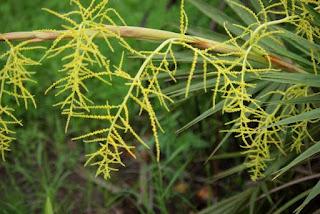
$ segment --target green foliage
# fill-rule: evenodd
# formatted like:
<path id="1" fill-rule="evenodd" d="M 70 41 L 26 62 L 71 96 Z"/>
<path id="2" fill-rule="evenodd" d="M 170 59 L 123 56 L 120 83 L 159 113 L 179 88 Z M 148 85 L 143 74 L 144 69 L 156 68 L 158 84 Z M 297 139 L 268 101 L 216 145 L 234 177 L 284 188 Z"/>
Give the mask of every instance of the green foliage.
<path id="1" fill-rule="evenodd" d="M 309 42 L 313 43 L 313 38 L 319 38 L 319 28 L 313 27 L 311 18 L 306 5 L 313 2 L 291 2 L 283 1 L 265 6 L 262 1 L 258 1 L 259 13 L 257 14 L 248 8 L 236 1 L 227 1 L 232 9 L 236 12 L 246 25 L 234 24 L 223 22 L 223 17 L 218 14 L 209 16 L 220 24 L 224 26 L 231 39 L 229 42 L 234 46 L 239 48 L 238 56 L 234 57 L 241 69 L 237 76 L 241 80 L 237 82 L 224 79 L 225 92 L 217 87 L 220 84 L 216 84 L 215 92 L 222 91 L 222 97 L 226 99 L 223 112 L 239 112 L 240 117 L 230 123 L 234 123 L 236 128 L 228 131 L 236 133 L 242 140 L 248 156 L 247 164 L 252 174 L 252 179 L 255 180 L 264 175 L 262 173 L 267 166 L 267 162 L 271 160 L 270 149 L 274 146 L 284 153 L 287 147 L 284 143 L 283 131 L 291 129 L 293 141 L 291 145 L 291 150 L 301 151 L 301 147 L 305 138 L 313 140 L 308 131 L 308 126 L 316 121 L 312 118 L 303 117 L 302 121 L 289 127 L 277 122 L 303 112 L 307 113 L 317 107 L 311 104 L 302 104 L 298 106 L 290 104 L 284 105 L 279 104 L 265 108 L 261 105 L 261 100 L 254 98 L 254 95 L 247 92 L 249 88 L 255 87 L 255 84 L 250 84 L 244 79 L 248 75 L 255 74 L 264 79 L 264 74 L 268 74 L 273 70 L 270 66 L 276 62 L 274 58 L 279 51 L 270 47 L 286 48 L 282 43 L 281 38 L 283 33 L 280 27 L 273 27 L 282 24 L 290 24 L 296 27 L 296 33 L 306 37 Z M 277 90 L 266 92 L 275 94 L 279 93 L 280 96 L 271 95 L 284 101 L 313 95 L 309 87 L 305 87 L 306 81 L 300 85 L 286 86 L 284 91 Z M 255 66 L 250 59 L 250 54 L 258 55 L 260 53 L 268 58 L 269 63 L 268 67 Z M 317 73 L 318 61 L 319 50 L 312 49 L 307 53 L 307 57 L 311 57 L 311 64 L 315 73 Z M 207 14 L 209 8 L 200 1 L 190 1 Z M 236 70 L 232 70 L 236 65 L 229 61 L 231 74 L 236 75 Z M 274 21 L 269 18 L 275 15 L 280 16 L 284 16 L 280 19 Z M 296 65 L 293 69 L 297 72 L 306 72 Z M 280 72 L 274 72 L 274 75 L 270 75 L 272 80 Z M 278 81 L 283 83 L 286 75 Z M 291 64 L 285 69 L 292 70 Z M 276 11 L 272 9 L 277 7 L 282 9 Z M 286 83 L 293 84 L 292 79 Z M 218 75 L 218 81 L 222 75 Z M 229 22 L 233 22 L 233 20 L 228 19 Z M 275 52 L 274 56 L 270 53 Z M 316 79 L 313 74 L 313 79 Z"/>
<path id="2" fill-rule="evenodd" d="M 150 122 L 155 139 L 158 160 L 160 156 L 158 136 L 158 129 L 160 125 L 151 103 L 150 96 L 155 96 L 163 107 L 169 110 L 165 100 L 174 101 L 162 93 L 158 77 L 160 73 L 166 73 L 175 81 L 175 75 L 177 67 L 176 57 L 172 46 L 180 46 L 193 52 L 193 56 L 190 71 L 186 82 L 185 97 L 189 97 L 190 90 L 197 64 L 202 63 L 204 90 L 207 91 L 207 81 L 208 75 L 216 75 L 213 97 L 214 107 L 218 94 L 225 100 L 221 112 L 232 113 L 238 113 L 239 117 L 228 123 L 236 126 L 228 132 L 236 133 L 242 140 L 248 156 L 248 167 L 252 173 L 252 179 L 255 180 L 262 176 L 263 171 L 267 167 L 266 162 L 271 158 L 270 151 L 272 144 L 285 154 L 281 133 L 285 128 L 278 125 L 265 129 L 283 117 L 293 116 L 301 111 L 292 105 L 272 107 L 264 109 L 247 89 L 254 88 L 256 84 L 246 80 L 246 76 L 251 74 L 258 75 L 273 71 L 272 65 L 280 60 L 269 54 L 269 43 L 282 44 L 277 36 L 283 32 L 272 27 L 284 23 L 291 24 L 297 28 L 297 34 L 304 36 L 311 42 L 318 37 L 318 29 L 312 27 L 309 8 L 303 3 L 292 3 L 290 12 L 286 1 L 265 6 L 263 2 L 259 1 L 260 13 L 256 15 L 253 11 L 236 1 L 229 1 L 231 8 L 242 14 L 241 18 L 246 25 L 234 24 L 230 30 L 227 25 L 223 24 L 230 39 L 223 43 L 213 43 L 214 45 L 203 50 L 194 47 L 187 42 L 191 39 L 185 36 L 188 25 L 188 20 L 184 7 L 184 1 L 181 2 L 180 29 L 181 37 L 168 39 L 152 52 L 142 52 L 136 51 L 118 34 L 106 29 L 105 24 L 116 26 L 110 14 L 114 14 L 122 24 L 126 24 L 118 13 L 112 8 L 108 8 L 108 0 L 97 3 L 93 0 L 88 7 L 83 6 L 80 1 L 70 1 L 77 6 L 78 10 L 63 14 L 46 9 L 49 12 L 67 22 L 69 26 L 64 25 L 65 31 L 58 36 L 43 58 L 52 58 L 68 50 L 70 53 L 63 57 L 62 61 L 68 61 L 60 72 L 66 73 L 63 77 L 51 85 L 47 91 L 58 88 L 57 96 L 66 94 L 64 100 L 55 105 L 61 107 L 63 115 L 67 115 L 66 132 L 72 117 L 79 118 L 104 120 L 108 123 L 109 127 L 91 132 L 74 139 L 94 138 L 86 141 L 92 143 L 100 143 L 101 149 L 89 155 L 88 163 L 99 166 L 97 174 L 103 174 L 105 178 L 110 178 L 110 171 L 117 170 L 110 165 L 118 164 L 123 165 L 121 158 L 121 148 L 125 150 L 134 157 L 133 146 L 128 146 L 121 135 L 129 131 L 140 143 L 145 144 L 130 124 L 128 105 L 130 99 L 149 115 Z M 93 77 L 107 84 L 111 84 L 113 76 L 127 81 L 128 91 L 119 105 L 100 105 L 95 105 L 84 93 L 90 91 L 84 83 Z M 130 52 L 144 58 L 144 62 L 137 73 L 133 77 L 122 69 L 123 57 L 115 72 L 110 71 L 110 63 L 94 42 L 95 37 L 101 37 L 109 47 L 110 51 L 114 51 L 108 37 L 115 37 L 121 45 Z M 292 128 L 294 142 L 290 148 L 300 151 L 303 138 L 310 136 L 307 129 L 309 121 L 305 120 Z M 309 88 L 294 85 L 281 94 L 284 101 L 308 95 Z M 314 71 L 317 72 L 315 53 L 311 48 L 310 54 Z M 30 93 L 24 88 L 20 89 L 26 105 L 26 99 L 31 97 Z M 298 72 L 305 72 L 296 65 L 290 65 L 286 68 Z M 263 55 L 266 59 L 266 65 L 255 66 L 253 62 L 258 61 L 263 64 Z M 306 112 L 312 110 L 313 106 L 306 104 L 302 109 Z M 268 20 L 271 15 L 285 16 L 277 20 Z M 174 64 L 174 70 L 169 69 L 168 56 Z M 106 110 L 103 115 L 91 113 L 95 110 Z M 64 38 L 72 38 L 65 44 L 59 45 Z M 161 58 L 160 62 L 154 62 L 153 59 L 156 55 Z M 282 7 L 280 11 L 272 11 L 276 7 Z M 144 80 L 148 80 L 148 87 L 144 86 Z M 218 55 L 211 51 L 216 51 L 224 53 Z M 269 41 L 266 46 L 263 41 Z M 97 68 L 103 71 L 96 72 Z M 268 93 L 281 93 L 276 91 Z M 100 136 L 106 133 L 106 137 Z M 104 79 L 109 76 L 109 80 Z"/>
<path id="3" fill-rule="evenodd" d="M 112 172 L 125 165 L 124 157 L 128 154 L 135 159 L 138 148 L 136 142 L 147 148 L 152 148 L 134 124 L 136 111 L 131 108 L 139 108 L 139 117 L 150 122 L 146 125 L 153 137 L 158 165 L 153 166 L 156 176 L 152 177 L 152 182 L 156 186 L 157 202 L 162 213 L 167 211 L 164 201 L 175 183 L 188 166 L 191 156 L 172 173 L 161 174 L 161 137 L 165 131 L 160 124 L 160 107 L 168 111 L 178 105 L 177 98 L 184 102 L 202 94 L 211 104 L 209 109 L 180 129 L 179 133 L 201 123 L 206 118 L 220 112 L 231 117 L 222 121 L 231 128 L 225 128 L 226 137 L 217 140 L 219 144 L 209 159 L 214 159 L 217 150 L 224 147 L 234 137 L 240 145 L 245 158 L 244 162 L 211 177 L 208 182 L 214 182 L 247 169 L 256 185 L 205 210 L 202 213 L 233 213 L 239 210 L 247 210 L 246 204 L 250 203 L 250 213 L 254 211 L 256 202 L 265 198 L 272 202 L 270 195 L 274 190 L 267 190 L 267 183 L 279 169 L 283 174 L 297 164 L 305 161 L 318 152 L 317 131 L 319 124 L 319 108 L 318 101 L 319 81 L 318 74 L 320 58 L 319 2 L 314 0 L 294 1 L 250 1 L 249 6 L 235 0 L 225 2 L 234 16 L 230 16 L 210 7 L 207 3 L 200 0 L 188 0 L 218 25 L 219 40 L 187 35 L 189 28 L 191 18 L 187 16 L 186 2 L 180 1 L 180 33 L 148 30 L 149 35 L 140 34 L 141 28 L 127 27 L 124 20 L 115 9 L 111 8 L 108 0 L 97 1 L 93 0 L 86 6 L 77 0 L 70 1 L 77 9 L 70 12 L 60 13 L 48 9 L 44 9 L 67 23 L 62 25 L 63 31 L 53 30 L 36 31 L 37 39 L 19 43 L 15 46 L 7 39 L 3 39 L 10 49 L 0 56 L 6 63 L 1 71 L 0 151 L 3 158 L 11 143 L 15 140 L 13 126 L 22 124 L 13 113 L 14 109 L 7 106 L 11 98 L 19 105 L 22 100 L 26 109 L 30 101 L 36 107 L 35 99 L 25 84 L 32 81 L 31 74 L 26 68 L 55 57 L 59 56 L 62 62 L 61 75 L 46 91 L 54 90 L 60 100 L 56 105 L 67 118 L 65 132 L 75 119 L 90 121 L 98 121 L 98 127 L 86 133 L 82 132 L 72 140 L 84 140 L 91 148 L 87 157 L 86 164 L 97 166 L 96 175 L 101 175 L 106 179 L 110 178 Z M 41 32 L 57 35 L 41 60 L 34 61 L 21 53 L 42 48 L 30 44 L 43 39 Z M 101 101 L 90 94 L 91 88 L 95 84 L 102 84 L 106 91 L 112 90 L 119 83 L 124 92 L 115 100 L 105 98 Z M 129 38 L 162 41 L 159 45 L 151 50 L 141 50 L 131 45 L 124 34 L 129 32 Z M 278 210 L 290 206 L 303 197 L 307 196 L 306 200 L 297 211 L 301 211 L 319 192 L 319 183 L 314 187 L 293 199 Z M 134 56 L 134 60 L 142 59 L 142 65 L 134 72 L 126 67 L 128 55 Z M 123 52 L 119 63 L 114 63 L 108 55 L 116 50 L 115 46 L 120 46 Z M 53 209 L 49 192 L 44 210 Z M 300 154 L 293 162 L 288 164 L 284 159 Z M 183 145 L 173 155 L 173 160 L 184 149 Z M 168 179 L 167 188 L 162 184 L 164 177 Z M 107 51 L 100 46 L 107 46 Z"/>

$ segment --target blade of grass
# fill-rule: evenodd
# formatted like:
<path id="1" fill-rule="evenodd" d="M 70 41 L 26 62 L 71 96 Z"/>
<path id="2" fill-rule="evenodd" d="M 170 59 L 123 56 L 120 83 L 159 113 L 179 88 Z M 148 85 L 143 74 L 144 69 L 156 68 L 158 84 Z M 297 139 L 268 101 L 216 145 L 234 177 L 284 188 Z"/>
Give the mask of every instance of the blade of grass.
<path id="1" fill-rule="evenodd" d="M 187 124 L 181 128 L 175 133 L 179 134 L 184 131 L 188 129 L 201 121 L 207 118 L 220 111 L 222 108 L 224 104 L 224 101 L 220 101 L 214 108 L 211 108 L 203 113 Z"/>
<path id="2" fill-rule="evenodd" d="M 54 214 L 53 208 L 51 200 L 49 196 L 47 196 L 45 204 L 44 213 L 47 214 Z"/>
<path id="3" fill-rule="evenodd" d="M 296 158 L 290 163 L 278 171 L 277 175 L 274 179 L 280 176 L 284 173 L 286 172 L 293 167 L 302 162 L 306 160 L 316 154 L 320 152 L 320 142 L 317 143 L 310 147 Z"/>
<path id="4" fill-rule="evenodd" d="M 271 125 L 270 127 L 286 125 L 302 121 L 309 121 L 313 120 L 318 119 L 320 118 L 320 108 L 319 108 L 306 112 L 304 112 L 298 115 L 289 117 L 289 118 L 284 119 Z"/>
<path id="5" fill-rule="evenodd" d="M 303 210 L 305 206 L 311 202 L 311 200 L 312 200 L 317 197 L 320 193 L 320 179 L 317 184 L 313 187 L 307 197 L 303 202 L 295 211 L 295 213 L 299 214 Z"/>
<path id="6" fill-rule="evenodd" d="M 274 214 L 280 214 L 287 210 L 288 210 L 288 208 L 295 204 L 298 201 L 302 199 L 307 196 L 310 192 L 310 188 L 309 190 L 303 192 L 299 194 L 287 202 L 275 211 L 274 210 Z"/>
<path id="7" fill-rule="evenodd" d="M 248 167 L 244 164 L 242 164 L 237 166 L 236 166 L 221 172 L 220 173 L 216 175 L 211 178 L 208 178 L 208 182 L 211 183 L 213 183 L 219 180 L 232 175 L 238 173 L 239 173 L 245 170 Z"/>

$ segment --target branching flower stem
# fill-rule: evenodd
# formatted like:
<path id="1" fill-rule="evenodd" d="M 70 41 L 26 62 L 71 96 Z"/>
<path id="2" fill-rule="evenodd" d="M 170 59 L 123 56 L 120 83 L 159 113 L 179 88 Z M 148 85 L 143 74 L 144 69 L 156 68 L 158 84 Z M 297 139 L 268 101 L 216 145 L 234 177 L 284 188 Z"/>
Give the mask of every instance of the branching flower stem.
<path id="1" fill-rule="evenodd" d="M 232 133 L 243 142 L 242 148 L 246 150 L 247 158 L 245 162 L 250 172 L 253 181 L 262 178 L 271 158 L 271 147 L 276 147 L 281 153 L 285 154 L 283 131 L 290 128 L 294 141 L 290 148 L 300 151 L 306 137 L 313 139 L 308 130 L 308 124 L 314 122 L 308 120 L 289 126 L 281 126 L 265 129 L 281 119 L 297 115 L 301 112 L 307 112 L 313 109 L 312 105 L 295 106 L 281 104 L 276 108 L 264 105 L 269 98 L 262 99 L 260 95 L 269 96 L 267 92 L 280 93 L 278 97 L 284 101 L 307 96 L 311 88 L 295 84 L 284 92 L 273 91 L 275 86 L 265 88 L 265 81 L 251 81 L 248 75 L 276 71 L 307 73 L 304 69 L 289 59 L 296 60 L 303 66 L 311 59 L 315 73 L 317 74 L 318 52 L 298 46 L 296 47 L 308 53 L 308 59 L 296 57 L 291 54 L 286 55 L 286 36 L 286 30 L 273 26 L 286 24 L 296 27 L 296 33 L 306 37 L 312 43 L 319 38 L 319 29 L 313 26 L 313 21 L 303 4 L 296 5 L 296 1 L 292 2 L 293 10 L 299 10 L 291 13 L 286 0 L 265 7 L 264 3 L 259 0 L 261 8 L 257 14 L 245 6 L 232 1 L 234 5 L 247 12 L 249 16 L 244 21 L 246 25 L 234 24 L 231 30 L 223 20 L 223 26 L 230 39 L 222 42 L 195 36 L 187 35 L 188 19 L 184 6 L 185 0 L 181 0 L 180 11 L 180 33 L 143 27 L 128 26 L 117 11 L 109 7 L 108 0 L 91 0 L 91 4 L 87 7 L 82 4 L 80 0 L 70 0 L 79 10 L 61 13 L 48 9 L 43 9 L 67 23 L 59 30 L 41 30 L 25 32 L 0 33 L 0 42 L 7 43 L 9 50 L 0 56 L 0 60 L 8 60 L 1 71 L 0 98 L 0 156 L 4 157 L 4 152 L 9 151 L 9 147 L 14 138 L 9 126 L 21 123 L 11 113 L 14 109 L 3 106 L 2 98 L 5 94 L 15 98 L 17 105 L 22 98 L 27 106 L 27 101 L 35 101 L 23 83 L 31 81 L 29 77 L 33 72 L 26 71 L 25 67 L 40 64 L 43 60 L 58 56 L 64 62 L 60 71 L 63 75 L 49 87 L 47 91 L 55 90 L 57 95 L 63 98 L 54 106 L 60 106 L 62 114 L 68 116 L 66 127 L 66 131 L 71 118 L 78 118 L 104 121 L 104 127 L 72 139 L 96 144 L 100 147 L 89 155 L 85 164 L 98 166 L 96 175 L 102 174 L 106 180 L 110 177 L 110 173 L 118 170 L 117 165 L 124 166 L 122 155 L 123 151 L 135 158 L 135 142 L 150 148 L 134 129 L 131 120 L 135 115 L 129 110 L 131 103 L 141 108 L 139 114 L 146 113 L 156 149 L 156 159 L 160 161 L 159 131 L 163 131 L 152 101 L 159 102 L 160 106 L 169 111 L 168 102 L 175 102 L 162 88 L 167 86 L 159 81 L 168 76 L 176 83 L 176 72 L 180 70 L 180 56 L 176 51 L 178 47 L 193 53 L 192 61 L 187 58 L 191 65 L 186 79 L 185 98 L 189 97 L 191 92 L 198 90 L 199 81 L 194 82 L 203 72 L 203 87 L 205 91 L 212 88 L 213 108 L 218 97 L 224 99 L 221 109 L 223 113 L 235 114 L 239 117 L 227 123 L 234 126 L 226 132 Z M 89 88 L 87 82 L 91 79 L 98 80 L 110 86 L 114 75 L 124 81 L 126 92 L 115 105 L 110 105 L 108 99 L 105 105 L 98 105 L 88 97 Z M 124 48 L 119 67 L 113 66 L 117 70 L 110 69 L 111 61 L 100 49 L 102 43 L 96 43 L 96 39 L 104 41 L 110 52 L 114 52 L 113 41 Z M 34 61 L 23 55 L 22 52 L 42 48 L 34 45 L 25 46 L 30 43 L 39 43 L 52 40 L 52 44 L 41 59 Z M 142 66 L 133 74 L 122 69 L 124 57 L 126 53 L 143 58 Z M 158 46 L 153 51 L 137 50 L 127 42 L 128 39 L 158 42 Z M 274 14 L 277 20 L 268 20 L 269 13 Z M 215 78 L 207 82 L 207 77 L 215 75 Z M 283 4 L 283 11 L 275 10 Z M 282 33 L 285 38 L 275 36 Z M 126 141 L 130 136 L 134 141 Z M 18 43 L 17 47 L 10 42 Z M 116 25 L 120 20 L 121 26 Z M 311 2 L 316 0 L 305 0 Z"/>
<path id="2" fill-rule="evenodd" d="M 140 80 L 141 76 L 145 70 L 145 69 L 151 61 L 156 54 L 157 54 L 164 48 L 171 43 L 177 40 L 178 39 L 169 39 L 165 41 L 155 49 L 155 51 L 147 57 L 137 73 L 134 78 L 129 89 L 118 110 L 109 129 L 110 130 L 113 130 L 125 107 L 135 87 L 137 82 Z M 159 144 L 160 143 L 156 142 L 157 152 L 157 158 L 158 162 L 160 159 L 160 155 Z M 110 131 L 109 134 L 110 135 L 106 138 L 109 138 L 112 131 Z"/>
<path id="3" fill-rule="evenodd" d="M 124 38 L 130 38 L 139 40 L 156 41 L 162 42 L 168 40 L 173 39 L 177 39 L 181 40 L 181 34 L 173 32 L 155 29 L 141 27 L 129 26 L 116 26 L 106 25 L 106 30 L 110 32 L 109 37 L 113 37 L 117 35 Z M 32 42 L 41 42 L 45 41 L 54 40 L 63 34 L 68 35 L 64 29 L 60 31 L 43 31 L 21 32 L 15 32 L 0 34 L 0 42 L 6 40 L 10 41 L 21 40 L 28 40 Z M 208 49 L 213 50 L 220 53 L 234 53 L 242 51 L 234 46 L 212 40 L 206 39 L 199 37 L 185 35 L 183 38 L 186 42 L 196 47 L 203 49 Z M 249 58 L 253 58 L 260 61 L 265 62 L 269 59 L 276 67 L 287 69 L 288 71 L 295 72 L 303 72 L 299 67 L 276 56 L 271 55 L 267 57 L 265 56 L 258 56 L 254 54 L 250 55 Z M 88 36 L 93 35 L 97 37 L 104 37 L 107 35 L 96 35 L 97 32 L 88 30 L 87 32 Z M 281 23 L 286 20 L 277 20 L 275 24 Z M 267 26 L 261 25 L 260 27 L 263 28 Z M 67 37 L 63 39 L 71 39 Z"/>

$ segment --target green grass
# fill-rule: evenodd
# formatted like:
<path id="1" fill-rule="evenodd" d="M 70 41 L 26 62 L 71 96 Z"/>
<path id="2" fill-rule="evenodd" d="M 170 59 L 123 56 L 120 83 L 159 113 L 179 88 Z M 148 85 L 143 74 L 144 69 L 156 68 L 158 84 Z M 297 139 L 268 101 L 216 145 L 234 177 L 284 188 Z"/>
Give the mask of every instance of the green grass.
<path id="1" fill-rule="evenodd" d="M 35 67 L 37 84 L 31 87 L 38 100 L 38 108 L 27 111 L 19 110 L 18 115 L 24 122 L 24 127 L 17 127 L 17 140 L 6 157 L 6 161 L 0 163 L 0 213 L 115 213 L 119 212 L 128 213 L 206 213 L 292 213 L 309 194 L 310 202 L 303 211 L 309 214 L 319 209 L 316 196 L 319 183 L 319 165 L 319 143 L 299 155 L 293 154 L 283 157 L 277 150 L 272 151 L 273 162 L 267 168 L 265 178 L 255 182 L 251 182 L 243 164 L 245 159 L 239 141 L 235 137 L 225 138 L 226 134 L 219 131 L 231 128 L 223 124 L 233 119 L 233 115 L 219 113 L 222 105 L 217 105 L 215 111 L 211 107 L 211 94 L 199 92 L 195 86 L 194 92 L 188 100 L 181 99 L 173 106 L 170 114 L 163 112 L 159 116 L 166 133 L 160 134 L 162 158 L 160 162 L 156 161 L 154 151 L 139 147 L 137 151 L 137 159 L 133 160 L 128 154 L 125 158 L 126 167 L 115 173 L 109 182 L 95 176 L 95 167 L 84 167 L 85 155 L 96 150 L 97 146 L 71 141 L 72 137 L 80 135 L 78 130 L 85 133 L 101 125 L 94 122 L 87 123 L 75 121 L 67 135 L 64 132 L 65 119 L 57 108 L 51 106 L 58 101 L 52 94 L 45 96 L 44 92 L 57 77 L 56 71 L 60 65 L 60 61 L 50 60 L 40 67 Z M 36 29 L 59 28 L 60 21 L 40 9 L 43 7 L 61 11 L 67 11 L 68 1 L 54 0 L 47 1 L 37 0 L 3 0 L 0 5 L 0 17 L 1 32 L 24 31 Z M 112 5 L 126 18 L 128 24 L 178 31 L 179 19 L 179 5 L 175 4 L 168 10 L 166 1 L 116 0 L 110 0 Z M 197 7 L 188 2 L 186 9 L 190 18 L 190 33 L 219 40 L 225 38 L 222 27 L 217 24 L 221 18 L 218 13 L 213 13 L 213 6 L 220 6 L 220 1 L 205 1 L 211 5 L 207 7 L 201 0 L 191 0 Z M 281 88 L 283 83 L 306 84 L 317 87 L 318 80 L 307 75 L 286 74 L 270 75 L 260 76 L 268 82 L 259 86 L 255 93 L 260 94 L 269 104 L 269 96 L 264 96 L 267 88 Z M 104 87 L 91 83 L 96 88 L 90 94 L 103 101 L 108 97 L 116 101 L 124 89 L 116 85 L 112 91 L 106 91 Z M 148 144 L 153 147 L 152 135 L 146 125 L 147 115 L 135 119 L 135 125 Z M 174 93 L 180 98 L 179 89 L 185 89 L 185 83 L 182 79 L 175 87 L 168 84 L 168 91 Z M 241 21 L 230 6 L 223 9 L 229 19 Z M 140 59 L 131 59 L 126 66 L 135 72 L 141 63 Z M 110 54 L 111 60 L 117 65 L 122 52 L 120 47 L 116 47 L 115 53 Z M 143 42 L 129 41 L 135 46 L 151 49 L 156 45 Z M 305 119 L 305 114 L 279 122 L 288 123 Z M 274 180 L 275 173 L 279 170 L 286 175 Z M 306 61 L 298 55 L 291 55 L 292 59 Z M 192 55 L 186 57 L 182 54 L 187 63 L 191 63 Z M 308 114 L 311 118 L 318 117 L 318 111 Z M 182 77 L 187 73 L 183 65 L 180 71 Z M 298 103 L 311 102 L 307 100 L 293 100 Z M 216 147 L 220 148 L 216 154 L 210 156 Z M 35 53 L 33 57 L 40 58 L 42 53 Z"/>

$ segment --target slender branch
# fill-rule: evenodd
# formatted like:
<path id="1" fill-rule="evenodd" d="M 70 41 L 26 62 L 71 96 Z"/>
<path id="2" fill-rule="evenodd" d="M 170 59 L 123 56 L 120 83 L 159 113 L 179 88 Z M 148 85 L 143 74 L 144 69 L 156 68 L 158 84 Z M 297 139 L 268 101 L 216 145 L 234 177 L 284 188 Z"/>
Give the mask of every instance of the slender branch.
<path id="1" fill-rule="evenodd" d="M 117 112 L 110 127 L 109 128 L 110 130 L 107 138 L 109 138 L 119 118 L 122 113 L 125 106 L 126 106 L 129 99 L 137 83 L 138 83 L 141 76 L 146 67 L 150 62 L 154 56 L 160 52 L 163 48 L 175 40 L 176 39 L 169 39 L 165 41 L 150 55 L 149 55 L 141 66 L 135 77 L 132 82 L 130 87 L 125 98 L 123 100 L 120 107 Z M 159 162 L 160 158 L 160 152 L 161 151 L 157 150 L 157 159 Z"/>
<path id="2" fill-rule="evenodd" d="M 241 51 L 237 47 L 233 46 L 223 43 L 212 40 L 206 39 L 200 37 L 190 36 L 187 35 L 182 38 L 181 34 L 168 31 L 154 29 L 141 27 L 127 26 L 116 26 L 106 25 L 107 30 L 110 31 L 109 37 L 114 37 L 116 34 L 124 38 L 130 38 L 140 40 L 156 41 L 161 42 L 165 41 L 169 39 L 183 39 L 188 43 L 196 47 L 203 49 L 209 49 L 221 53 L 235 53 Z M 12 41 L 29 40 L 32 42 L 42 42 L 47 41 L 54 40 L 63 34 L 68 35 L 64 29 L 59 31 L 39 31 L 19 32 L 15 32 L 0 34 L 0 42 L 5 40 Z M 274 65 L 279 68 L 284 68 L 289 71 L 294 72 L 303 72 L 301 69 L 292 63 L 284 61 L 284 60 L 276 56 L 270 55 L 269 58 Z M 268 57 L 266 56 L 257 57 L 262 61 L 266 61 Z M 96 34 L 96 31 L 88 30 L 88 35 Z M 70 37 L 66 35 L 65 39 L 70 39 Z M 102 37 L 102 35 L 97 35 L 98 37 Z M 257 59 L 256 55 L 254 58 Z"/>

